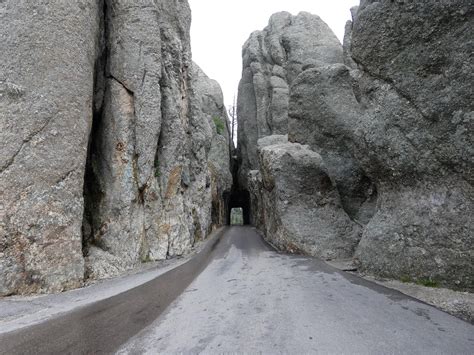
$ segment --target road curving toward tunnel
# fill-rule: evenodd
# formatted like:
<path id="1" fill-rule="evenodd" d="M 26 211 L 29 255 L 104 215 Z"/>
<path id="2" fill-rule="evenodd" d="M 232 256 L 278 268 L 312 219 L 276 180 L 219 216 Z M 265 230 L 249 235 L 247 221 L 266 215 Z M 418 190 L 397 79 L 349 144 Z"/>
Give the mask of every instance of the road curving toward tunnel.
<path id="1" fill-rule="evenodd" d="M 213 238 L 203 251 L 186 263 L 142 285 L 110 298 L 73 311 L 44 323 L 0 336 L 0 353 L 10 354 L 21 353 L 118 353 L 122 354 L 191 353 L 255 353 L 307 353 L 366 354 L 399 353 L 422 354 L 432 353 L 455 354 L 470 354 L 474 345 L 474 329 L 472 325 L 400 293 L 337 270 L 315 258 L 280 254 L 267 245 L 253 227 L 233 227 L 224 229 Z"/>

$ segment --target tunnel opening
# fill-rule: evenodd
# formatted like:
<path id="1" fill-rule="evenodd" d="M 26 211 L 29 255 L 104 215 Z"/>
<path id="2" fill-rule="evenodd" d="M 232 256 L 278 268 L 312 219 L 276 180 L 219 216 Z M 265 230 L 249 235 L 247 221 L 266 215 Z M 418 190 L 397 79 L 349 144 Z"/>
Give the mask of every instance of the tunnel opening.
<path id="1" fill-rule="evenodd" d="M 251 224 L 250 207 L 250 195 L 248 191 L 240 189 L 235 189 L 227 196 L 226 221 L 226 225 L 232 225 L 232 220 L 231 216 L 233 210 L 241 209 L 242 221 L 242 225 L 247 225 Z"/>
<path id="2" fill-rule="evenodd" d="M 239 225 L 243 225 L 243 209 L 240 207 L 236 208 L 232 208 L 231 210 L 230 221 L 230 225 L 234 226 Z"/>

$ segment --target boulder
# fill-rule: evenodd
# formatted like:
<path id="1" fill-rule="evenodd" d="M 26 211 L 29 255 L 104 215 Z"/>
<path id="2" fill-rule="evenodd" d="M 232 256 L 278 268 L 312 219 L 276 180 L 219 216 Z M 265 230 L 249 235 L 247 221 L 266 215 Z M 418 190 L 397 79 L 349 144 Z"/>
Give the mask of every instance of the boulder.
<path id="1" fill-rule="evenodd" d="M 259 154 L 261 178 L 261 202 L 264 215 L 265 238 L 279 249 L 307 254 L 327 259 L 337 259 L 351 257 L 359 241 L 360 227 L 351 220 L 342 207 L 337 189 L 332 182 L 320 155 L 300 144 L 287 142 L 285 136 L 269 136 L 259 140 Z"/>
<path id="2" fill-rule="evenodd" d="M 367 176 L 353 156 L 351 147 L 350 132 L 352 126 L 361 114 L 361 110 L 352 90 L 352 81 L 349 69 L 343 64 L 338 63 L 305 70 L 295 80 L 292 85 L 289 108 L 289 141 L 296 142 L 309 145 L 311 149 L 321 155 L 330 177 L 339 191 L 343 207 L 352 219 L 364 226 L 374 214 L 377 197 L 376 187 Z"/>

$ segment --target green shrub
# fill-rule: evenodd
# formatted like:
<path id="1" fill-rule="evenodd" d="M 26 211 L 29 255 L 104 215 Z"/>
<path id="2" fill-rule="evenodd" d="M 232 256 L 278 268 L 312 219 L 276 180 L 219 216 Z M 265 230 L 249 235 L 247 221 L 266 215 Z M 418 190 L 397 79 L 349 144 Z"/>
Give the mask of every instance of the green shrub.
<path id="1" fill-rule="evenodd" d="M 407 275 L 403 275 L 400 277 L 400 281 L 404 283 L 415 283 L 422 286 L 435 288 L 439 287 L 439 283 L 436 281 L 429 278 L 414 279 Z"/>
<path id="2" fill-rule="evenodd" d="M 420 279 L 415 282 L 419 285 L 423 285 L 423 286 L 436 288 L 440 286 L 439 285 L 437 281 L 433 280 L 430 278 L 426 279 Z"/>
<path id="3" fill-rule="evenodd" d="M 213 117 L 213 121 L 216 128 L 216 130 L 219 135 L 223 135 L 225 129 L 225 125 L 223 121 L 222 121 L 220 117 Z"/>
<path id="4" fill-rule="evenodd" d="M 400 277 L 400 281 L 404 283 L 407 283 L 412 281 L 412 280 L 409 276 L 405 275 L 404 275 Z"/>

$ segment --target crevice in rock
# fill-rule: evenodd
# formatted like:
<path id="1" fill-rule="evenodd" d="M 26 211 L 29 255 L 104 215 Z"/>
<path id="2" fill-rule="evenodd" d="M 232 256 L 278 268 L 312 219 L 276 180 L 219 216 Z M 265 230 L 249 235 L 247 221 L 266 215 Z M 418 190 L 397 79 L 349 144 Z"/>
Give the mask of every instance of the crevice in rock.
<path id="1" fill-rule="evenodd" d="M 167 103 L 165 99 L 167 95 L 165 91 L 167 78 L 167 74 L 165 68 L 162 68 L 162 74 L 159 80 L 159 88 L 161 100 L 160 110 L 161 122 L 161 126 L 156 147 L 156 152 L 154 162 L 155 176 L 158 180 L 160 182 L 160 178 L 163 171 L 160 170 L 160 163 L 161 165 L 160 157 L 160 153 L 163 147 L 161 147 L 163 140 L 163 136 L 165 133 L 163 129 L 167 115 L 166 116 L 167 107 Z M 164 187 L 160 184 L 160 188 Z"/>
<path id="2" fill-rule="evenodd" d="M 378 198 L 378 193 L 376 184 L 366 175 L 364 174 L 361 178 L 358 185 L 359 189 L 353 191 L 351 203 L 355 205 L 355 209 L 347 205 L 347 201 L 342 200 L 342 206 L 352 221 L 363 227 L 368 224 L 376 212 L 376 206 Z"/>
<path id="3" fill-rule="evenodd" d="M 92 123 L 89 136 L 83 188 L 84 207 L 82 231 L 82 251 L 85 258 L 88 253 L 88 249 L 90 245 L 94 244 L 95 227 L 94 218 L 103 195 L 100 186 L 100 181 L 95 169 L 95 162 L 98 158 L 99 144 L 104 102 L 107 55 L 106 31 L 107 29 L 107 6 L 106 1 L 102 1 L 102 8 L 100 28 L 98 42 L 98 48 L 95 66 L 94 75 L 92 118 Z"/>
<path id="4" fill-rule="evenodd" d="M 138 188 L 138 202 L 140 205 L 144 205 L 145 203 L 145 197 L 147 186 L 148 185 L 144 185 L 144 186 Z"/>
<path id="5" fill-rule="evenodd" d="M 76 170 L 74 167 L 73 169 L 69 170 L 60 177 L 55 181 L 54 186 L 56 186 L 60 184 L 64 181 L 68 179 Z"/>
<path id="6" fill-rule="evenodd" d="M 223 194 L 225 206 L 225 224 L 230 226 L 231 218 L 231 212 L 233 208 L 242 208 L 243 212 L 243 224 L 248 225 L 252 224 L 251 207 L 251 199 L 250 194 L 248 190 L 240 186 L 239 181 L 238 173 L 240 169 L 240 160 L 233 158 L 231 162 L 232 175 L 233 179 L 233 183 L 230 191 L 225 191 Z"/>
<path id="7" fill-rule="evenodd" d="M 134 96 L 134 92 L 130 89 L 121 81 L 113 75 L 109 73 L 108 72 L 107 78 L 115 81 L 123 87 L 129 95 L 133 97 Z"/>

